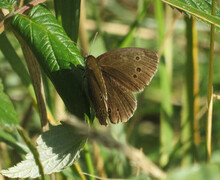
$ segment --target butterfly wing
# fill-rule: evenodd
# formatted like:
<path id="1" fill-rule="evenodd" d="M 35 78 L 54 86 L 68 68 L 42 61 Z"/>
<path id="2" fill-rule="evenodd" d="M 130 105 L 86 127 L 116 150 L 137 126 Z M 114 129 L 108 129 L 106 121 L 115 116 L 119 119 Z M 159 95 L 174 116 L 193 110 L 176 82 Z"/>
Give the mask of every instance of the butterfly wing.
<path id="1" fill-rule="evenodd" d="M 135 48 L 131 47 L 133 48 L 124 48 L 111 51 L 108 52 L 103 54 L 97 58 L 99 66 L 102 72 L 105 72 L 106 76 L 108 76 L 112 77 L 119 83 L 124 85 L 127 89 L 132 91 L 135 92 L 140 91 L 145 87 L 143 86 L 148 85 L 157 70 L 158 62 L 158 57 L 156 53 L 152 51 L 146 49 L 140 48 Z"/>
<path id="2" fill-rule="evenodd" d="M 131 91 L 126 88 L 122 85 L 118 83 L 115 79 L 110 77 L 107 73 L 103 72 L 103 77 L 105 81 L 106 87 L 108 91 L 107 92 L 108 99 L 107 102 L 108 108 L 108 112 L 109 118 L 112 123 L 126 122 L 134 113 L 134 112 L 136 109 L 137 103 L 136 105 L 136 100 L 134 96 Z"/>
<path id="3" fill-rule="evenodd" d="M 98 66 L 96 59 L 92 56 L 88 56 L 86 59 L 86 70 L 88 82 L 88 87 L 89 95 L 93 104 L 96 114 L 96 116 L 99 120 L 101 125 L 108 125 L 107 120 L 107 114 L 108 116 L 107 109 L 107 92 L 104 80 L 100 69 Z"/>

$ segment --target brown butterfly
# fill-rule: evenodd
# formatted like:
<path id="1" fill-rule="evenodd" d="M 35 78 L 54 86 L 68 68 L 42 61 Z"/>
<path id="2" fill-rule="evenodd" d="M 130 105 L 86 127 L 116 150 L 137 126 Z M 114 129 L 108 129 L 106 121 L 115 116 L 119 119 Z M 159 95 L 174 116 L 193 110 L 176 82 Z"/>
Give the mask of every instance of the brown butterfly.
<path id="1" fill-rule="evenodd" d="M 143 90 L 144 86 L 149 84 L 149 83 L 157 70 L 159 60 L 157 54 L 154 52 L 146 49 L 140 48 L 129 47 L 110 51 L 103 54 L 96 58 L 90 54 L 86 59 L 86 68 L 88 83 L 89 95 L 93 104 L 96 114 L 96 116 L 99 120 L 100 124 L 104 125 L 108 125 L 107 118 L 108 116 L 112 123 L 126 122 L 134 113 L 137 106 L 136 99 L 133 94 L 133 92 L 138 92 Z"/>

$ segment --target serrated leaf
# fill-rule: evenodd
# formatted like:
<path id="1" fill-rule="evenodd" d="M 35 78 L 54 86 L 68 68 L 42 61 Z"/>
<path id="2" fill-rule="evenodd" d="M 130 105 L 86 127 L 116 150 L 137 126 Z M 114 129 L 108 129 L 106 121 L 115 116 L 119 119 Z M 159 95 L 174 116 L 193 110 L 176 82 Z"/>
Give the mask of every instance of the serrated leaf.
<path id="1" fill-rule="evenodd" d="M 33 53 L 37 59 L 42 68 L 54 85 L 64 102 L 68 110 L 75 115 L 82 119 L 84 118 L 84 113 L 89 114 L 89 103 L 86 97 L 84 89 L 84 70 L 83 68 L 85 63 L 83 58 L 74 44 L 71 40 L 66 34 L 63 28 L 59 24 L 56 19 L 48 9 L 41 5 L 36 5 L 30 12 L 28 16 L 17 14 L 13 17 L 11 25 L 13 29 L 30 47 Z"/>
<path id="2" fill-rule="evenodd" d="M 40 159 L 44 169 L 44 174 L 49 174 L 62 171 L 62 169 L 71 165 L 79 158 L 81 148 L 83 147 L 86 140 L 86 137 L 75 133 L 73 128 L 67 125 L 58 125 L 60 126 L 53 127 L 48 131 L 42 134 L 37 140 L 37 149 L 39 153 Z M 35 162 L 32 154 L 28 153 L 25 157 L 27 159 L 10 168 L 7 170 L 2 170 L 1 173 L 6 176 L 12 178 L 35 178 L 40 176 L 38 167 Z"/>
<path id="3" fill-rule="evenodd" d="M 216 25 L 216 30 L 220 31 L 220 10 L 218 6 L 216 4 L 216 14 L 215 16 L 211 15 L 211 0 L 172 0 L 160 0 L 168 4 L 194 16 L 198 19 L 201 20 L 207 24 L 210 25 L 210 23 Z"/>
<path id="4" fill-rule="evenodd" d="M 57 21 L 50 11 L 41 5 L 37 5 L 32 9 L 27 17 L 20 14 L 16 14 L 13 19 L 12 24 L 15 29 L 19 32 L 33 50 L 39 62 L 42 66 L 48 75 L 53 72 L 64 69 L 71 69 L 71 65 L 75 66 L 80 65 L 84 66 L 84 60 L 83 58 L 74 44 L 71 40 L 66 34 L 63 28 L 59 25 Z"/>
<path id="5" fill-rule="evenodd" d="M 2 8 L 6 9 L 11 10 L 13 5 L 16 1 L 17 0 L 1 0 L 0 3 L 0 10 Z"/>
<path id="6" fill-rule="evenodd" d="M 3 86 L 1 82 L 1 78 L 0 80 L 0 125 L 3 126 L 10 126 L 17 125 L 18 123 L 18 119 L 17 114 L 10 99 L 9 98 L 3 91 Z"/>

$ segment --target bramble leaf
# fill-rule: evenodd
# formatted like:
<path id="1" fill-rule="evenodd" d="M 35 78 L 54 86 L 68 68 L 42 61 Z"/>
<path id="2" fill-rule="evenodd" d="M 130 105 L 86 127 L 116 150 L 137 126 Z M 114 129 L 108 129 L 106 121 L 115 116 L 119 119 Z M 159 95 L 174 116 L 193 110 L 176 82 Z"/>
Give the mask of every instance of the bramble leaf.
<path id="1" fill-rule="evenodd" d="M 73 128 L 65 124 L 57 126 L 51 128 L 51 130 L 47 131 L 40 136 L 37 140 L 37 148 L 44 171 L 45 174 L 50 174 L 56 172 L 60 172 L 62 169 L 71 165 L 79 158 L 81 149 L 84 145 L 86 140 L 86 136 L 76 134 Z M 6 176 L 12 178 L 35 178 L 40 176 L 38 167 L 35 162 L 32 154 L 28 153 L 25 157 L 26 160 L 19 163 L 15 166 L 10 168 L 7 170 L 2 170 L 1 173 Z"/>

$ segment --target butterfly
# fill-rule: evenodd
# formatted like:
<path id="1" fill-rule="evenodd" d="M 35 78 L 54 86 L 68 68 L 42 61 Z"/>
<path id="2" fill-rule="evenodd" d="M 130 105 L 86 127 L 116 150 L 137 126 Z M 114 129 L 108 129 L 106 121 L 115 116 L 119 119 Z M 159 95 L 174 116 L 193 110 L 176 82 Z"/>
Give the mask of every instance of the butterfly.
<path id="1" fill-rule="evenodd" d="M 159 60 L 157 55 L 155 52 L 141 48 L 130 47 L 126 48 L 123 48 L 110 51 L 103 54 L 96 58 L 94 56 L 90 55 L 85 58 L 86 62 L 86 74 L 88 82 L 88 88 L 89 96 L 91 100 L 97 117 L 101 125 L 109 125 L 107 120 L 109 117 L 110 122 L 115 124 L 121 122 L 125 122 L 132 117 L 136 109 L 137 105 L 136 99 L 133 93 L 135 92 L 139 92 L 144 89 L 145 85 L 148 85 L 157 70 Z"/>

